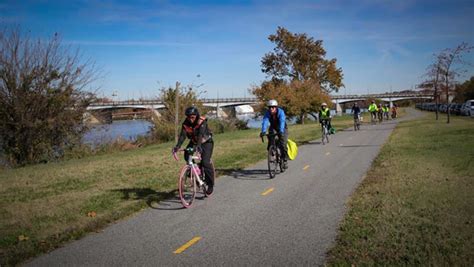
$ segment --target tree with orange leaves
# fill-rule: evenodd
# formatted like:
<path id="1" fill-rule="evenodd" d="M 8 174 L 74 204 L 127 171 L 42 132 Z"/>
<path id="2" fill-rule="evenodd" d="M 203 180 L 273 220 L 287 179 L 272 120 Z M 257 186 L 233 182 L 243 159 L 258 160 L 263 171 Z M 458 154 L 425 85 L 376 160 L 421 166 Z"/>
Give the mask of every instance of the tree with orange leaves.
<path id="1" fill-rule="evenodd" d="M 294 34 L 279 26 L 276 34 L 269 35 L 269 40 L 276 45 L 273 52 L 267 53 L 262 59 L 262 72 L 266 73 L 270 79 L 264 82 L 259 86 L 254 86 L 250 91 L 264 103 L 270 99 L 276 99 L 285 110 L 287 116 L 298 116 L 299 122 L 303 123 L 307 114 L 315 113 L 322 102 L 329 102 L 329 92 L 335 91 L 344 86 L 341 79 L 343 78 L 342 69 L 336 67 L 336 59 L 325 59 L 326 52 L 322 45 L 322 40 L 315 40 L 305 34 Z"/>

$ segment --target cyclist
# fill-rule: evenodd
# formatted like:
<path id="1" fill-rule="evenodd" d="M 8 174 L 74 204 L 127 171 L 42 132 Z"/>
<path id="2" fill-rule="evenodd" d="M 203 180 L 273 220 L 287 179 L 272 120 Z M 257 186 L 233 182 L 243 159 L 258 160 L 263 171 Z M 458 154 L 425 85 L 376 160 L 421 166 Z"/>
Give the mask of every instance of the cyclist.
<path id="1" fill-rule="evenodd" d="M 380 105 L 379 103 L 378 108 L 378 117 L 380 124 L 383 120 L 383 115 L 384 109 L 381 103 Z"/>
<path id="2" fill-rule="evenodd" d="M 327 125 L 329 133 L 330 134 L 331 134 L 330 129 L 332 128 L 331 124 L 331 120 L 330 109 L 328 108 L 326 103 L 322 103 L 321 105 L 321 109 L 319 112 L 319 123 L 320 123 L 322 127 L 324 127 L 323 122 Z"/>
<path id="3" fill-rule="evenodd" d="M 283 169 L 288 169 L 288 164 L 287 162 L 288 158 L 287 151 L 288 133 L 288 129 L 286 121 L 286 117 L 285 113 L 282 108 L 278 107 L 278 102 L 273 99 L 267 102 L 268 109 L 265 113 L 263 118 L 261 132 L 259 137 L 263 137 L 268 129 L 269 133 L 277 133 L 278 137 L 278 143 L 280 150 L 282 154 L 283 164 Z M 269 136 L 270 139 L 275 137 Z"/>
<path id="4" fill-rule="evenodd" d="M 208 195 L 212 194 L 214 185 L 214 174 L 211 159 L 213 151 L 213 145 L 212 133 L 208 127 L 207 120 L 204 116 L 200 116 L 198 109 L 193 106 L 186 108 L 185 112 L 186 118 L 182 124 L 181 131 L 176 145 L 173 149 L 173 152 L 177 152 L 186 138 L 191 139 L 186 148 L 193 147 L 201 154 L 201 162 L 202 168 L 205 174 L 205 181 L 208 187 L 206 193 Z M 190 155 L 186 151 L 184 157 L 186 161 Z"/>
<path id="5" fill-rule="evenodd" d="M 371 103 L 368 108 L 369 112 L 370 112 L 372 121 L 376 121 L 377 117 L 377 114 L 378 110 L 377 105 L 376 105 L 374 100 L 372 100 Z"/>
<path id="6" fill-rule="evenodd" d="M 388 104 L 385 104 L 383 108 L 383 113 L 385 120 L 389 120 L 389 113 L 390 109 Z"/>
<path id="7" fill-rule="evenodd" d="M 360 122 L 360 114 L 361 112 L 360 107 L 359 107 L 357 102 L 355 102 L 351 110 L 351 113 L 354 114 L 354 120 L 359 120 Z"/>
<path id="8" fill-rule="evenodd" d="M 396 104 L 393 104 L 392 109 L 392 116 L 391 114 L 393 120 L 394 119 L 397 117 L 397 108 Z"/>

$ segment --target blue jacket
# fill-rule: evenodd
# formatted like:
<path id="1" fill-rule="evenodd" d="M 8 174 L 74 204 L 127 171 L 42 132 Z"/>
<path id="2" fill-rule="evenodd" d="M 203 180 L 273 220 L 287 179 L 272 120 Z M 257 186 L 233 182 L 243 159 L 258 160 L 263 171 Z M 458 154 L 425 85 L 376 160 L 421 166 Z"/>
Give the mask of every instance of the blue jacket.
<path id="1" fill-rule="evenodd" d="M 270 129 L 274 129 L 275 130 L 279 133 L 284 133 L 286 128 L 287 128 L 286 121 L 285 122 L 286 117 L 284 112 L 282 108 L 277 108 L 276 119 L 276 120 L 272 118 L 270 111 L 271 110 L 267 110 L 263 118 L 262 125 L 262 131 L 264 134 L 267 130 L 270 125 Z"/>

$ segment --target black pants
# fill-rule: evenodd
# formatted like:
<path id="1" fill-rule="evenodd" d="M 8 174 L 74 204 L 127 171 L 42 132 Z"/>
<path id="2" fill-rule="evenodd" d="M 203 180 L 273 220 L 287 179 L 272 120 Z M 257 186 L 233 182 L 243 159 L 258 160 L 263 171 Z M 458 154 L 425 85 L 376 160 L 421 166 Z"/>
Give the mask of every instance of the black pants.
<path id="1" fill-rule="evenodd" d="M 287 147 L 288 137 L 288 132 L 286 129 L 285 132 L 279 136 L 278 143 L 277 145 L 279 146 L 282 156 L 282 159 L 285 161 L 289 160 L 288 159 Z M 271 136 L 268 138 L 275 138 L 275 136 Z M 270 139 L 269 141 L 269 145 L 271 143 Z M 269 146 L 268 144 L 267 149 L 268 151 Z"/>
<path id="2" fill-rule="evenodd" d="M 214 186 L 214 172 L 213 167 L 211 163 L 211 159 L 213 151 L 213 142 L 212 140 L 200 145 L 202 149 L 201 156 L 201 165 L 203 170 L 205 174 L 205 181 L 208 186 Z M 186 162 L 189 156 L 187 152 L 185 152 L 184 157 Z M 187 148 L 196 146 L 191 142 L 187 145 Z"/>

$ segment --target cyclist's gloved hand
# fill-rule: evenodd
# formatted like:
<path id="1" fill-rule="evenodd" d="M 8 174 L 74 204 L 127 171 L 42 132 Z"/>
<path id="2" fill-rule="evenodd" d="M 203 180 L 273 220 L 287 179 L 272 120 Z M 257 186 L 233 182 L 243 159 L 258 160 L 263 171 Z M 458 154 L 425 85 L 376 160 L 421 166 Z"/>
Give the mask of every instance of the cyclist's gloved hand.
<path id="1" fill-rule="evenodd" d="M 179 147 L 175 146 L 177 147 L 173 147 L 172 152 L 173 153 L 177 153 L 179 149 Z"/>
<path id="2" fill-rule="evenodd" d="M 260 135 L 258 136 L 262 137 L 266 134 L 264 132 L 260 132 Z"/>

